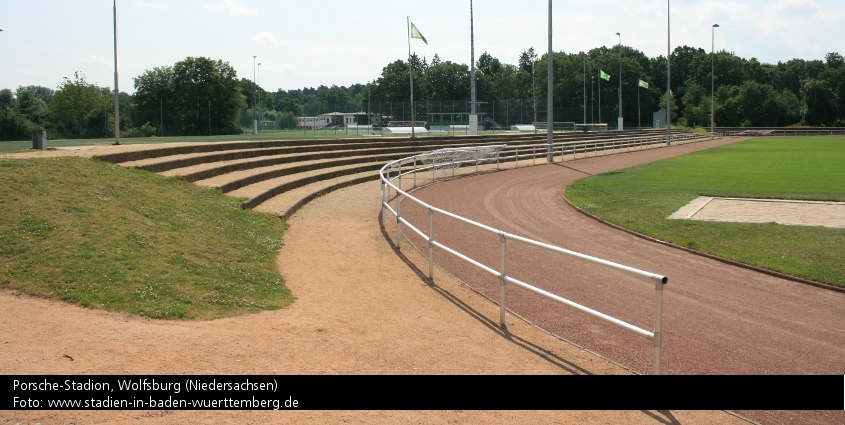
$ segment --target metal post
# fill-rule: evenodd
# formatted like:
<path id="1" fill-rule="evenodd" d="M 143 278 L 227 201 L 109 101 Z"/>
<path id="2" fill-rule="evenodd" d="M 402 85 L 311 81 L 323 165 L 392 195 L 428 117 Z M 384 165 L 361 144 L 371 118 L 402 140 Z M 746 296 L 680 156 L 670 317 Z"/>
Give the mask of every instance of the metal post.
<path id="1" fill-rule="evenodd" d="M 434 267 L 433 258 L 433 243 L 434 237 L 433 239 L 434 226 L 433 209 L 429 206 L 429 279 L 433 280 Z"/>
<path id="2" fill-rule="evenodd" d="M 671 83 L 671 43 L 670 39 L 671 35 L 670 28 L 670 0 L 667 0 L 667 76 L 666 107 L 667 145 L 671 147 Z"/>
<path id="3" fill-rule="evenodd" d="M 516 168 L 518 168 L 519 164 L 518 166 L 519 156 L 518 151 L 518 147 L 515 147 L 515 158 Z"/>
<path id="4" fill-rule="evenodd" d="M 476 79 L 475 72 L 474 49 L 474 30 L 473 9 L 472 0 L 470 0 L 471 30 L 471 109 L 469 121 L 470 135 L 478 135 L 477 119 L 477 100 Z"/>
<path id="5" fill-rule="evenodd" d="M 653 375 L 661 375 L 661 351 L 663 344 L 662 321 L 662 317 L 664 294 L 663 288 L 666 280 L 664 277 L 664 281 L 657 281 L 655 284 L 655 321 L 654 344 Z"/>
<path id="6" fill-rule="evenodd" d="M 553 31 L 552 20 L 552 0 L 548 0 L 548 54 L 547 101 L 547 142 L 548 148 L 547 161 L 550 163 L 554 162 L 553 154 L 553 58 L 552 35 Z"/>
<path id="7" fill-rule="evenodd" d="M 401 249 L 401 239 L 402 235 L 401 228 L 401 199 L 402 201 L 401 194 L 397 193 L 397 200 L 396 217 L 397 237 L 396 244 L 397 250 Z"/>
<path id="8" fill-rule="evenodd" d="M 507 246 L 505 234 L 503 232 L 500 236 L 501 245 L 500 282 L 500 323 L 502 327 L 506 327 L 505 313 L 506 315 L 506 283 L 505 279 L 507 275 L 507 265 L 506 260 Z"/>
<path id="9" fill-rule="evenodd" d="M 621 33 L 618 32 L 615 34 L 619 36 L 618 50 L 619 48 L 619 83 L 618 96 L 619 100 L 618 115 L 618 131 L 623 131 L 622 101 L 622 78 L 621 57 L 622 53 L 621 42 Z"/>
<path id="10" fill-rule="evenodd" d="M 120 140 L 120 134 L 119 125 L 120 121 L 119 112 L 119 90 L 118 67 L 118 41 L 117 4 L 117 0 L 114 0 L 114 50 L 115 70 L 114 74 L 115 82 L 115 98 L 114 102 L 115 122 L 115 127 L 114 131 L 115 137 L 115 141 L 114 145 L 121 145 Z"/>
<path id="11" fill-rule="evenodd" d="M 385 201 L 385 192 L 386 184 L 383 180 L 381 186 L 381 208 L 382 216 L 383 218 L 384 211 L 385 205 L 384 207 Z"/>
<path id="12" fill-rule="evenodd" d="M 416 166 L 417 164 L 417 156 L 414 156 L 413 169 L 413 188 L 416 188 L 417 186 Z"/>
<path id="13" fill-rule="evenodd" d="M 712 140 L 714 133 L 714 49 L 715 43 L 714 39 L 715 35 L 715 28 L 719 27 L 719 24 L 712 24 L 711 45 L 711 129 L 710 131 Z"/>

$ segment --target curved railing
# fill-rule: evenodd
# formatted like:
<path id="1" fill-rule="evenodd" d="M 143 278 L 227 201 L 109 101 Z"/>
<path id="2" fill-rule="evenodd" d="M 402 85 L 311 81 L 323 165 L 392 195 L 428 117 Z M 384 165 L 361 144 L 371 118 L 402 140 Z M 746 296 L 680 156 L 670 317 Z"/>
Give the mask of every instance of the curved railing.
<path id="1" fill-rule="evenodd" d="M 520 160 L 529 159 L 536 165 L 538 156 L 543 163 L 548 155 L 547 144 L 509 146 L 504 145 L 455 148 L 448 150 L 454 153 L 450 162 L 443 150 L 430 152 L 394 161 L 385 165 L 380 171 L 383 213 L 388 210 L 396 220 L 396 247 L 402 249 L 403 227 L 427 241 L 427 247 L 415 247 L 422 252 L 428 250 L 429 278 L 433 280 L 434 266 L 434 248 L 440 249 L 485 272 L 497 277 L 500 282 L 500 322 L 504 327 L 506 310 L 505 288 L 508 283 L 552 300 L 653 341 L 653 374 L 660 374 L 661 368 L 663 289 L 669 280 L 665 276 L 583 254 L 500 230 L 468 219 L 428 204 L 411 195 L 409 191 L 423 184 L 429 184 L 445 176 L 455 175 L 462 167 L 474 173 L 486 169 L 499 169 L 501 163 L 513 161 L 518 168 Z M 622 272 L 641 278 L 654 284 L 654 329 L 646 330 L 537 287 L 508 275 L 508 241 L 521 243 L 551 252 Z M 434 215 L 442 215 L 490 234 L 498 235 L 501 254 L 499 264 L 490 265 L 448 246 L 434 238 Z M 665 146 L 665 135 L 620 139 L 609 139 L 581 141 L 571 141 L 553 144 L 553 152 L 563 158 L 584 155 L 614 152 Z M 418 228 L 402 216 L 402 202 L 412 202 L 428 212 L 429 228 L 424 231 Z M 684 133 L 673 135 L 672 143 L 676 144 L 709 139 L 709 135 Z M 491 150 L 497 150 L 495 157 L 489 155 Z"/>

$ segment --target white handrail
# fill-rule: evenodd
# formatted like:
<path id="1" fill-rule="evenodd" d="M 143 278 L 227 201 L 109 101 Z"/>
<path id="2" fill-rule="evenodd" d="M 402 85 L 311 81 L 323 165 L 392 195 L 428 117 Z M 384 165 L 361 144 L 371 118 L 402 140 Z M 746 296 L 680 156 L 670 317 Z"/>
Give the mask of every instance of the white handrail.
<path id="1" fill-rule="evenodd" d="M 383 211 L 388 211 L 395 217 L 397 229 L 396 247 L 401 249 L 402 229 L 403 224 L 423 239 L 428 241 L 429 261 L 429 278 L 433 280 L 433 248 L 438 248 L 500 279 L 500 323 L 505 326 L 505 284 L 510 283 L 558 302 L 653 341 L 653 374 L 661 374 L 661 369 L 663 288 L 669 281 L 665 276 L 580 253 L 506 232 L 468 219 L 448 211 L 437 208 L 418 199 L 402 189 L 402 176 L 414 174 L 413 187 L 417 187 L 416 173 L 431 170 L 433 166 L 417 167 L 418 162 L 423 162 L 435 151 L 387 163 L 380 171 Z M 507 240 L 516 241 L 555 253 L 564 255 L 643 278 L 655 284 L 654 312 L 654 331 L 646 330 L 581 305 L 555 294 L 548 292 L 507 275 Z M 434 213 L 443 215 L 500 237 L 501 263 L 498 271 L 434 239 Z M 554 151 L 565 155 L 569 147 L 572 154 L 594 152 L 600 148 L 604 150 L 609 143 L 612 150 L 638 147 L 646 145 L 666 143 L 662 135 L 636 138 L 569 141 L 555 144 Z M 429 229 L 428 233 L 417 228 L 401 215 L 401 204 L 403 200 L 411 201 L 429 212 Z M 503 159 L 513 159 L 518 167 L 520 157 L 533 157 L 546 155 L 547 144 L 515 146 L 513 156 L 504 156 Z M 673 134 L 673 142 L 710 139 L 709 135 Z M 471 147 L 447 148 L 451 152 L 468 152 L 490 148 L 490 146 Z M 457 166 L 475 162 L 477 167 L 479 159 L 455 161 Z M 532 153 L 519 155 L 519 148 L 530 148 Z M 412 163 L 414 168 L 403 171 L 401 167 Z M 396 209 L 389 204 L 391 199 L 396 199 Z M 396 174 L 391 177 L 391 170 L 396 166 Z M 440 150 L 436 153 L 442 155 L 444 151 Z M 396 196 L 389 196 L 392 190 Z M 399 186 L 393 184 L 398 180 Z"/>

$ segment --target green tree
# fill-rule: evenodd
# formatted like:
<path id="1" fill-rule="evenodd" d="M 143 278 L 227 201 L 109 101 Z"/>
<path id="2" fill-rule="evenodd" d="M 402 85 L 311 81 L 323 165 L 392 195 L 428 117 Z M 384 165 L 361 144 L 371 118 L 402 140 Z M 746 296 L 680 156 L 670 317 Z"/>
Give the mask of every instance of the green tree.
<path id="1" fill-rule="evenodd" d="M 9 89 L 2 89 L 0 92 L 0 141 L 21 140 L 26 140 L 31 137 L 31 132 L 35 127 L 33 123 L 24 116 L 19 113 L 16 100 L 13 92 Z"/>
<path id="2" fill-rule="evenodd" d="M 82 138 L 86 130 L 89 116 L 102 108 L 102 100 L 99 86 L 87 83 L 84 75 L 79 71 L 75 71 L 73 80 L 65 77 L 50 104 L 48 115 L 50 128 L 66 138 Z"/>
<path id="3" fill-rule="evenodd" d="M 232 134 L 240 131 L 237 121 L 241 111 L 246 108 L 246 101 L 237 78 L 237 73 L 229 63 L 204 57 L 189 57 L 184 60 L 176 63 L 173 68 L 173 82 L 174 102 L 177 109 L 182 134 L 194 135 L 205 134 Z"/>
<path id="4" fill-rule="evenodd" d="M 384 67 L 381 75 L 376 81 L 376 87 L 373 92 L 373 101 L 399 102 L 404 101 L 408 101 L 410 97 L 410 83 L 409 66 L 407 62 L 401 60 L 397 60 Z M 415 99 L 423 99 L 423 83 L 422 74 L 419 70 L 415 68 L 414 83 L 414 89 Z"/>
<path id="5" fill-rule="evenodd" d="M 160 134 L 164 134 L 162 130 L 166 120 L 174 120 L 174 103 L 175 99 L 173 81 L 174 75 L 172 66 L 163 67 L 156 67 L 146 71 L 134 79 L 134 86 L 135 90 L 134 101 L 136 107 L 135 126 L 140 127 L 147 123 L 154 123 Z"/>
<path id="6" fill-rule="evenodd" d="M 833 125 L 839 115 L 839 113 L 834 93 L 827 81 L 810 78 L 804 82 L 801 93 L 804 101 L 803 119 L 805 124 L 817 126 L 822 125 Z"/>
<path id="7" fill-rule="evenodd" d="M 427 95 L 427 99 L 432 101 L 453 100 L 465 101 L 470 99 L 470 71 L 467 65 L 454 63 L 450 61 L 446 61 L 429 67 L 424 76 Z"/>

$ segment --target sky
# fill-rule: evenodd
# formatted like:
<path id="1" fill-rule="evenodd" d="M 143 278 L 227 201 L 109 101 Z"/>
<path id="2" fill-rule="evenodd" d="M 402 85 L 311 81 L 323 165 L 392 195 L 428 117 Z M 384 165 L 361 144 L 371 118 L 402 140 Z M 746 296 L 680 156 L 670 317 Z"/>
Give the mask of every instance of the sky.
<path id="1" fill-rule="evenodd" d="M 169 66 L 190 56 L 222 60 L 235 67 L 239 78 L 255 79 L 267 92 L 325 85 L 347 86 L 376 80 L 387 63 L 408 58 L 407 16 L 429 42 L 411 39 L 411 50 L 430 61 L 436 52 L 442 60 L 470 64 L 470 1 L 452 0 L 308 0 L 117 0 L 119 87 L 122 92 L 134 93 L 134 79 L 152 67 Z M 770 64 L 793 59 L 822 60 L 827 52 L 845 53 L 845 3 L 840 0 L 744 0 L 722 1 L 684 0 L 657 1 L 653 0 L 558 0 L 553 3 L 553 50 L 571 53 L 622 43 L 653 57 L 667 54 L 667 3 L 671 3 L 671 47 L 686 45 L 710 51 L 712 41 L 717 49 Z M 0 0 L 0 89 L 37 84 L 56 89 L 65 77 L 81 72 L 89 83 L 114 88 L 114 39 L 113 0 Z M 533 46 L 540 55 L 548 51 L 548 0 L 473 0 L 475 60 L 485 51 L 505 63 L 516 64 L 520 53 Z"/>

